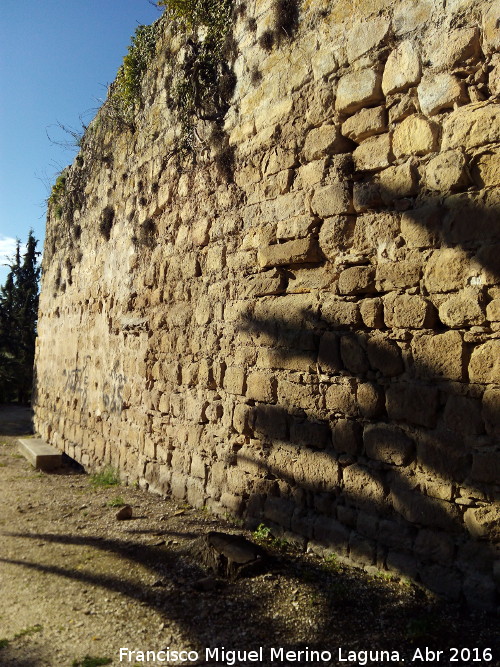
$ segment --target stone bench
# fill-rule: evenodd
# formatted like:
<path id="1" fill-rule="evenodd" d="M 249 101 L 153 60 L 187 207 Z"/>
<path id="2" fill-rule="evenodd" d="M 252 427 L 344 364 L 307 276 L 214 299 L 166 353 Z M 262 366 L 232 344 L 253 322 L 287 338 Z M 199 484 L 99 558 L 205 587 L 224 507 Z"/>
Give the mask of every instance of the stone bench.
<path id="1" fill-rule="evenodd" d="M 40 438 L 27 438 L 18 440 L 20 453 L 36 468 L 46 470 L 51 470 L 62 466 L 62 453 L 50 445 Z"/>

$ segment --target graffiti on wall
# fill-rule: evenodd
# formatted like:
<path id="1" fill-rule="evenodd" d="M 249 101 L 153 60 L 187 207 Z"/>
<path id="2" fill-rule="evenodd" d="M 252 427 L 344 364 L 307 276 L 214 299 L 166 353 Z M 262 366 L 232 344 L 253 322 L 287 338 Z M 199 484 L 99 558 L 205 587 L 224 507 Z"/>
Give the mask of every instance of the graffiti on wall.
<path id="1" fill-rule="evenodd" d="M 110 413 L 120 414 L 122 410 L 123 400 L 123 391 L 126 381 L 126 377 L 115 368 L 112 371 L 109 377 L 104 384 L 102 397 L 104 409 Z"/>
<path id="2" fill-rule="evenodd" d="M 63 375 L 66 378 L 63 390 L 66 393 L 78 394 L 80 398 L 80 405 L 81 409 L 85 408 L 87 403 L 88 381 L 88 367 L 91 359 L 90 355 L 87 355 L 84 359 L 83 366 L 63 370 Z"/>

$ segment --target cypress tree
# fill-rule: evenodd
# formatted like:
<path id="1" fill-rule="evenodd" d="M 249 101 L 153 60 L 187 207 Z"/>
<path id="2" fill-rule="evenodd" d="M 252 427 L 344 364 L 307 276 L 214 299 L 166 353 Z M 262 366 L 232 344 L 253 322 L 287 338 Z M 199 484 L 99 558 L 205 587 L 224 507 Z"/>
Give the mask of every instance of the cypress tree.
<path id="1" fill-rule="evenodd" d="M 33 366 L 35 346 L 38 303 L 38 285 L 40 274 L 37 258 L 40 253 L 36 252 L 37 241 L 30 229 L 25 253 L 21 262 L 20 244 L 17 240 L 16 253 L 4 286 L 0 288 L 0 402 L 16 400 L 25 404 L 30 401 L 33 379 Z"/>

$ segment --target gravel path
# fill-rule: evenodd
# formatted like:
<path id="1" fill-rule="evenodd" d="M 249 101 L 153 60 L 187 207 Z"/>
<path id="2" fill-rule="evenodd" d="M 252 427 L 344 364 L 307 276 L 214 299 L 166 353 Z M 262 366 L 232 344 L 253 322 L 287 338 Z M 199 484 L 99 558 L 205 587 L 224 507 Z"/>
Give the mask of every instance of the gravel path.
<path id="1" fill-rule="evenodd" d="M 271 537 L 261 540 L 274 557 L 268 569 L 257 576 L 228 581 L 206 573 L 190 554 L 193 540 L 211 530 L 252 535 L 230 523 L 136 489 L 122 486 L 97 487 L 89 476 L 70 465 L 51 475 L 33 469 L 17 452 L 16 437 L 29 431 L 29 411 L 0 407 L 0 665 L 12 667 L 123 665 L 282 665 L 378 665 L 413 664 L 500 666 L 498 620 L 439 602 L 411 583 L 382 576 L 372 576 L 354 568 L 346 568 L 333 557 L 327 560 L 299 552 Z M 118 522 L 116 514 L 122 502 L 132 506 L 132 519 Z M 450 647 L 477 649 L 477 653 L 459 653 L 455 662 Z M 425 660 L 425 650 L 443 651 L 437 661 Z M 173 651 L 191 651 L 190 660 L 177 659 Z M 157 660 L 148 659 L 147 651 L 157 652 Z M 370 659 L 362 651 L 380 651 Z M 490 648 L 494 651 L 491 661 L 483 650 Z M 319 661 L 313 651 L 324 651 Z"/>

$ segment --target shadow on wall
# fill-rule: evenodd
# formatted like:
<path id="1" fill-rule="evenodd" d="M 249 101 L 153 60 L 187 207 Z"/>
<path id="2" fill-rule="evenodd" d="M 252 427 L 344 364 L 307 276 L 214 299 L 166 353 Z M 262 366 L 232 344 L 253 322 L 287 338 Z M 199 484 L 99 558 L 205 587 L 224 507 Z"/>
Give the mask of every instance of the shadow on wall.
<path id="1" fill-rule="evenodd" d="M 493 577 L 494 561 L 499 558 L 500 434 L 500 347 L 499 332 L 500 212 L 497 190 L 425 198 L 414 210 L 412 198 L 368 180 L 354 185 L 356 206 L 385 206 L 385 210 L 325 218 L 318 237 L 323 250 L 326 238 L 332 239 L 330 257 L 338 280 L 337 289 L 320 300 L 293 287 L 297 269 L 320 267 L 320 263 L 277 268 L 282 276 L 282 297 L 257 300 L 239 329 L 258 347 L 258 369 L 246 379 L 247 404 L 237 406 L 233 425 L 245 438 L 236 448 L 233 463 L 260 478 L 245 491 L 246 515 L 254 521 L 264 520 L 368 565 L 383 565 L 419 580 L 434 591 L 458 600 L 462 594 L 474 605 L 495 609 L 499 600 Z M 278 370 L 289 371 L 285 379 L 272 376 Z"/>

